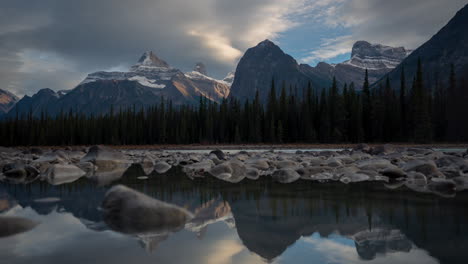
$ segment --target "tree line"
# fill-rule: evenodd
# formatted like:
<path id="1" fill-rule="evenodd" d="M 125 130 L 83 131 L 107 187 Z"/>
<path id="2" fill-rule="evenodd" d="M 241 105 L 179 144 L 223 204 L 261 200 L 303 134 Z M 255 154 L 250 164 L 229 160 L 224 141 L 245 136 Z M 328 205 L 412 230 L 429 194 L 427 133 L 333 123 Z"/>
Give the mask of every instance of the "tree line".
<path id="1" fill-rule="evenodd" d="M 217 104 L 201 96 L 198 106 L 188 105 L 174 106 L 171 101 L 162 98 L 159 104 L 145 109 L 112 109 L 105 115 L 88 115 L 70 111 L 51 116 L 44 112 L 37 118 L 31 113 L 0 121 L 0 145 L 6 146 L 31 145 L 76 145 L 107 144 L 118 145 L 216 143 L 307 143 L 408 142 L 424 143 L 437 142 L 468 142 L 468 115 L 465 109 L 468 102 L 468 86 L 466 80 L 457 78 L 452 65 L 449 77 L 444 79 L 436 75 L 433 83 L 425 83 L 422 64 L 419 60 L 416 73 L 412 80 L 412 85 L 408 87 L 404 67 L 401 69 L 400 87 L 392 87 L 388 78 L 380 85 L 371 89 L 367 71 L 361 89 L 356 89 L 354 82 L 339 88 L 335 79 L 330 89 L 316 90 L 309 84 L 300 95 L 295 87 L 287 86 L 285 82 L 277 83 L 273 80 L 266 103 L 262 103 L 257 90 L 255 99 L 242 102 L 231 97 Z"/>

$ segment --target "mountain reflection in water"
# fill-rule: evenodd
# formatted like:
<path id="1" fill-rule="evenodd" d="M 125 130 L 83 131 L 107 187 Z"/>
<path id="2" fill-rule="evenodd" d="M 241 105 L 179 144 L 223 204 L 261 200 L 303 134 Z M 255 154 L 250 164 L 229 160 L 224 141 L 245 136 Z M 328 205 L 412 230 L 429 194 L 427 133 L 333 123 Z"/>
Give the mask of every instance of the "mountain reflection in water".
<path id="1" fill-rule="evenodd" d="M 138 168 L 130 168 L 117 183 L 125 185 L 157 199 L 183 207 L 195 215 L 182 231 L 127 235 L 111 230 L 104 221 L 100 205 L 109 187 L 84 178 L 72 183 L 55 186 L 39 181 L 24 185 L 0 183 L 0 216 L 17 216 L 41 222 L 38 226 L 27 232 L 8 237 L 0 238 L 0 263 L 104 263 L 260 263 L 265 262 L 296 263 L 463 263 L 468 256 L 468 194 L 464 192 L 451 199 L 419 194 L 405 190 L 389 190 L 377 183 L 368 183 L 347 185 L 331 183 L 324 184 L 300 181 L 286 185 L 275 183 L 265 178 L 255 181 L 243 181 L 237 184 L 222 182 L 211 177 L 190 180 L 178 168 L 174 168 L 165 175 L 150 175 L 148 180 L 137 179 L 141 174 Z"/>

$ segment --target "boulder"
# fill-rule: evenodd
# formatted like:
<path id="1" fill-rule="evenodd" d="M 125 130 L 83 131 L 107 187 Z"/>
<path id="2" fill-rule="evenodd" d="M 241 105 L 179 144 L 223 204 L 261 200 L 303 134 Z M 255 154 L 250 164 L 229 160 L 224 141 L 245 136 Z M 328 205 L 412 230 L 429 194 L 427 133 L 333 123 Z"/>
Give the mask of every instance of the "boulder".
<path id="1" fill-rule="evenodd" d="M 376 146 L 372 148 L 371 153 L 373 155 L 383 155 L 393 153 L 397 151 L 397 147 L 396 147 L 393 145 L 389 144 L 385 144 L 385 145 Z"/>
<path id="2" fill-rule="evenodd" d="M 253 180 L 255 180 L 259 179 L 260 175 L 260 173 L 258 169 L 254 168 L 247 168 L 246 173 L 246 178 Z"/>
<path id="3" fill-rule="evenodd" d="M 298 180 L 301 176 L 294 170 L 289 168 L 285 169 L 281 169 L 274 171 L 274 172 L 271 177 L 276 181 L 280 183 L 291 183 Z"/>
<path id="4" fill-rule="evenodd" d="M 267 170 L 271 167 L 270 166 L 267 159 L 263 159 L 261 158 L 259 159 L 250 159 L 245 162 L 245 163 L 248 167 L 252 167 L 257 169 L 260 170 Z"/>
<path id="5" fill-rule="evenodd" d="M 342 175 L 339 180 L 343 183 L 347 184 L 351 183 L 355 183 L 359 182 L 368 181 L 370 178 L 367 174 L 349 172 Z"/>
<path id="6" fill-rule="evenodd" d="M 153 171 L 155 168 L 155 162 L 153 158 L 148 156 L 144 156 L 139 163 L 140 163 L 143 170 L 146 175 L 148 175 L 153 172 Z"/>
<path id="7" fill-rule="evenodd" d="M 209 174 L 221 180 L 233 183 L 237 183 L 243 180 L 246 176 L 246 168 L 242 163 L 233 161 L 229 161 L 218 165 L 210 169 Z"/>
<path id="8" fill-rule="evenodd" d="M 356 163 L 357 167 L 363 170 L 371 170 L 378 171 L 390 168 L 395 168 L 396 166 L 392 164 L 389 160 L 378 158 L 373 158 L 375 159 L 361 160 Z"/>
<path id="9" fill-rule="evenodd" d="M 159 174 L 163 174 L 165 173 L 171 169 L 171 165 L 163 161 L 158 161 L 154 166 L 154 170 Z"/>
<path id="10" fill-rule="evenodd" d="M 77 180 L 86 174 L 83 170 L 76 166 L 71 164 L 54 164 L 49 167 L 45 174 L 45 178 L 50 184 L 55 185 L 59 185 L 61 184 L 73 182 Z"/>
<path id="11" fill-rule="evenodd" d="M 407 172 L 416 171 L 414 172 L 419 172 L 429 177 L 442 177 L 443 179 L 443 174 L 438 170 L 436 165 L 433 161 L 429 160 L 412 160 L 403 165 L 402 169 Z"/>
<path id="12" fill-rule="evenodd" d="M 220 160 L 224 160 L 226 159 L 226 155 L 225 154 L 222 150 L 218 149 L 212 151 L 208 154 L 212 154 L 216 155 L 216 157 Z"/>
<path id="13" fill-rule="evenodd" d="M 0 238 L 10 236 L 29 231 L 30 230 L 37 226 L 39 223 L 28 219 L 17 217 L 4 216 L 0 216 Z"/>
<path id="14" fill-rule="evenodd" d="M 371 151 L 371 147 L 369 145 L 362 143 L 357 145 L 353 148 L 353 151 L 360 151 L 365 153 L 369 153 Z"/>
<path id="15" fill-rule="evenodd" d="M 445 197 L 451 197 L 455 196 L 456 191 L 457 187 L 456 183 L 452 180 L 443 179 L 439 178 L 432 178 L 429 182 L 427 186 L 428 189 L 434 193 L 440 196 Z"/>
<path id="16" fill-rule="evenodd" d="M 130 166 L 131 162 L 120 152 L 107 147 L 99 146 L 94 146 L 90 148 L 88 153 L 81 160 L 81 162 L 90 162 L 96 165 L 99 170 L 112 170 L 124 167 L 126 168 Z"/>
<path id="17" fill-rule="evenodd" d="M 104 214 L 104 220 L 109 227 L 119 232 L 133 234 L 156 233 L 164 233 L 177 231 L 183 228 L 188 221 L 193 218 L 192 214 L 186 210 L 177 206 L 160 201 L 122 185 L 117 185 L 110 189 L 106 194 L 101 206 Z"/>

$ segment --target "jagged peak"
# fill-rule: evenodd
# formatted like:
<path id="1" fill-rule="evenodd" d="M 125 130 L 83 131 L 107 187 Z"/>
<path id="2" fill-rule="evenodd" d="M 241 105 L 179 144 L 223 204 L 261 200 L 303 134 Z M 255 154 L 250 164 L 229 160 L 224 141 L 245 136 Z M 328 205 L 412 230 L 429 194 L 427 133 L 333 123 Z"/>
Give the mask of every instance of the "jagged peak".
<path id="1" fill-rule="evenodd" d="M 161 67 L 168 68 L 170 67 L 168 63 L 165 61 L 161 59 L 152 51 L 147 51 L 142 55 L 135 66 L 157 67 Z"/>
<path id="2" fill-rule="evenodd" d="M 197 62 L 193 70 L 193 71 L 198 72 L 204 75 L 208 76 L 208 74 L 207 69 L 205 64 L 201 62 Z"/>

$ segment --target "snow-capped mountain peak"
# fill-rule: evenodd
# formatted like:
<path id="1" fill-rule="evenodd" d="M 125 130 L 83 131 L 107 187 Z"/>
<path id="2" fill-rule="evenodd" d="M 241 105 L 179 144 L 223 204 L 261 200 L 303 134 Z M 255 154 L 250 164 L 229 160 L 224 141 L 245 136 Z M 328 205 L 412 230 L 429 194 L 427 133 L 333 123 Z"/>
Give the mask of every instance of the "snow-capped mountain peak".
<path id="1" fill-rule="evenodd" d="M 131 68 L 137 68 L 142 66 L 145 67 L 155 67 L 170 68 L 169 64 L 165 61 L 159 58 L 155 53 L 151 51 L 147 51 L 141 56 L 136 65 L 135 65 Z"/>
<path id="2" fill-rule="evenodd" d="M 388 69 L 392 69 L 399 65 L 403 59 L 404 59 L 412 52 L 402 47 L 395 47 L 387 46 L 379 44 L 372 44 L 366 41 L 357 41 L 353 46 L 351 55 L 351 59 L 343 63 L 360 68 L 372 70 Z"/>

